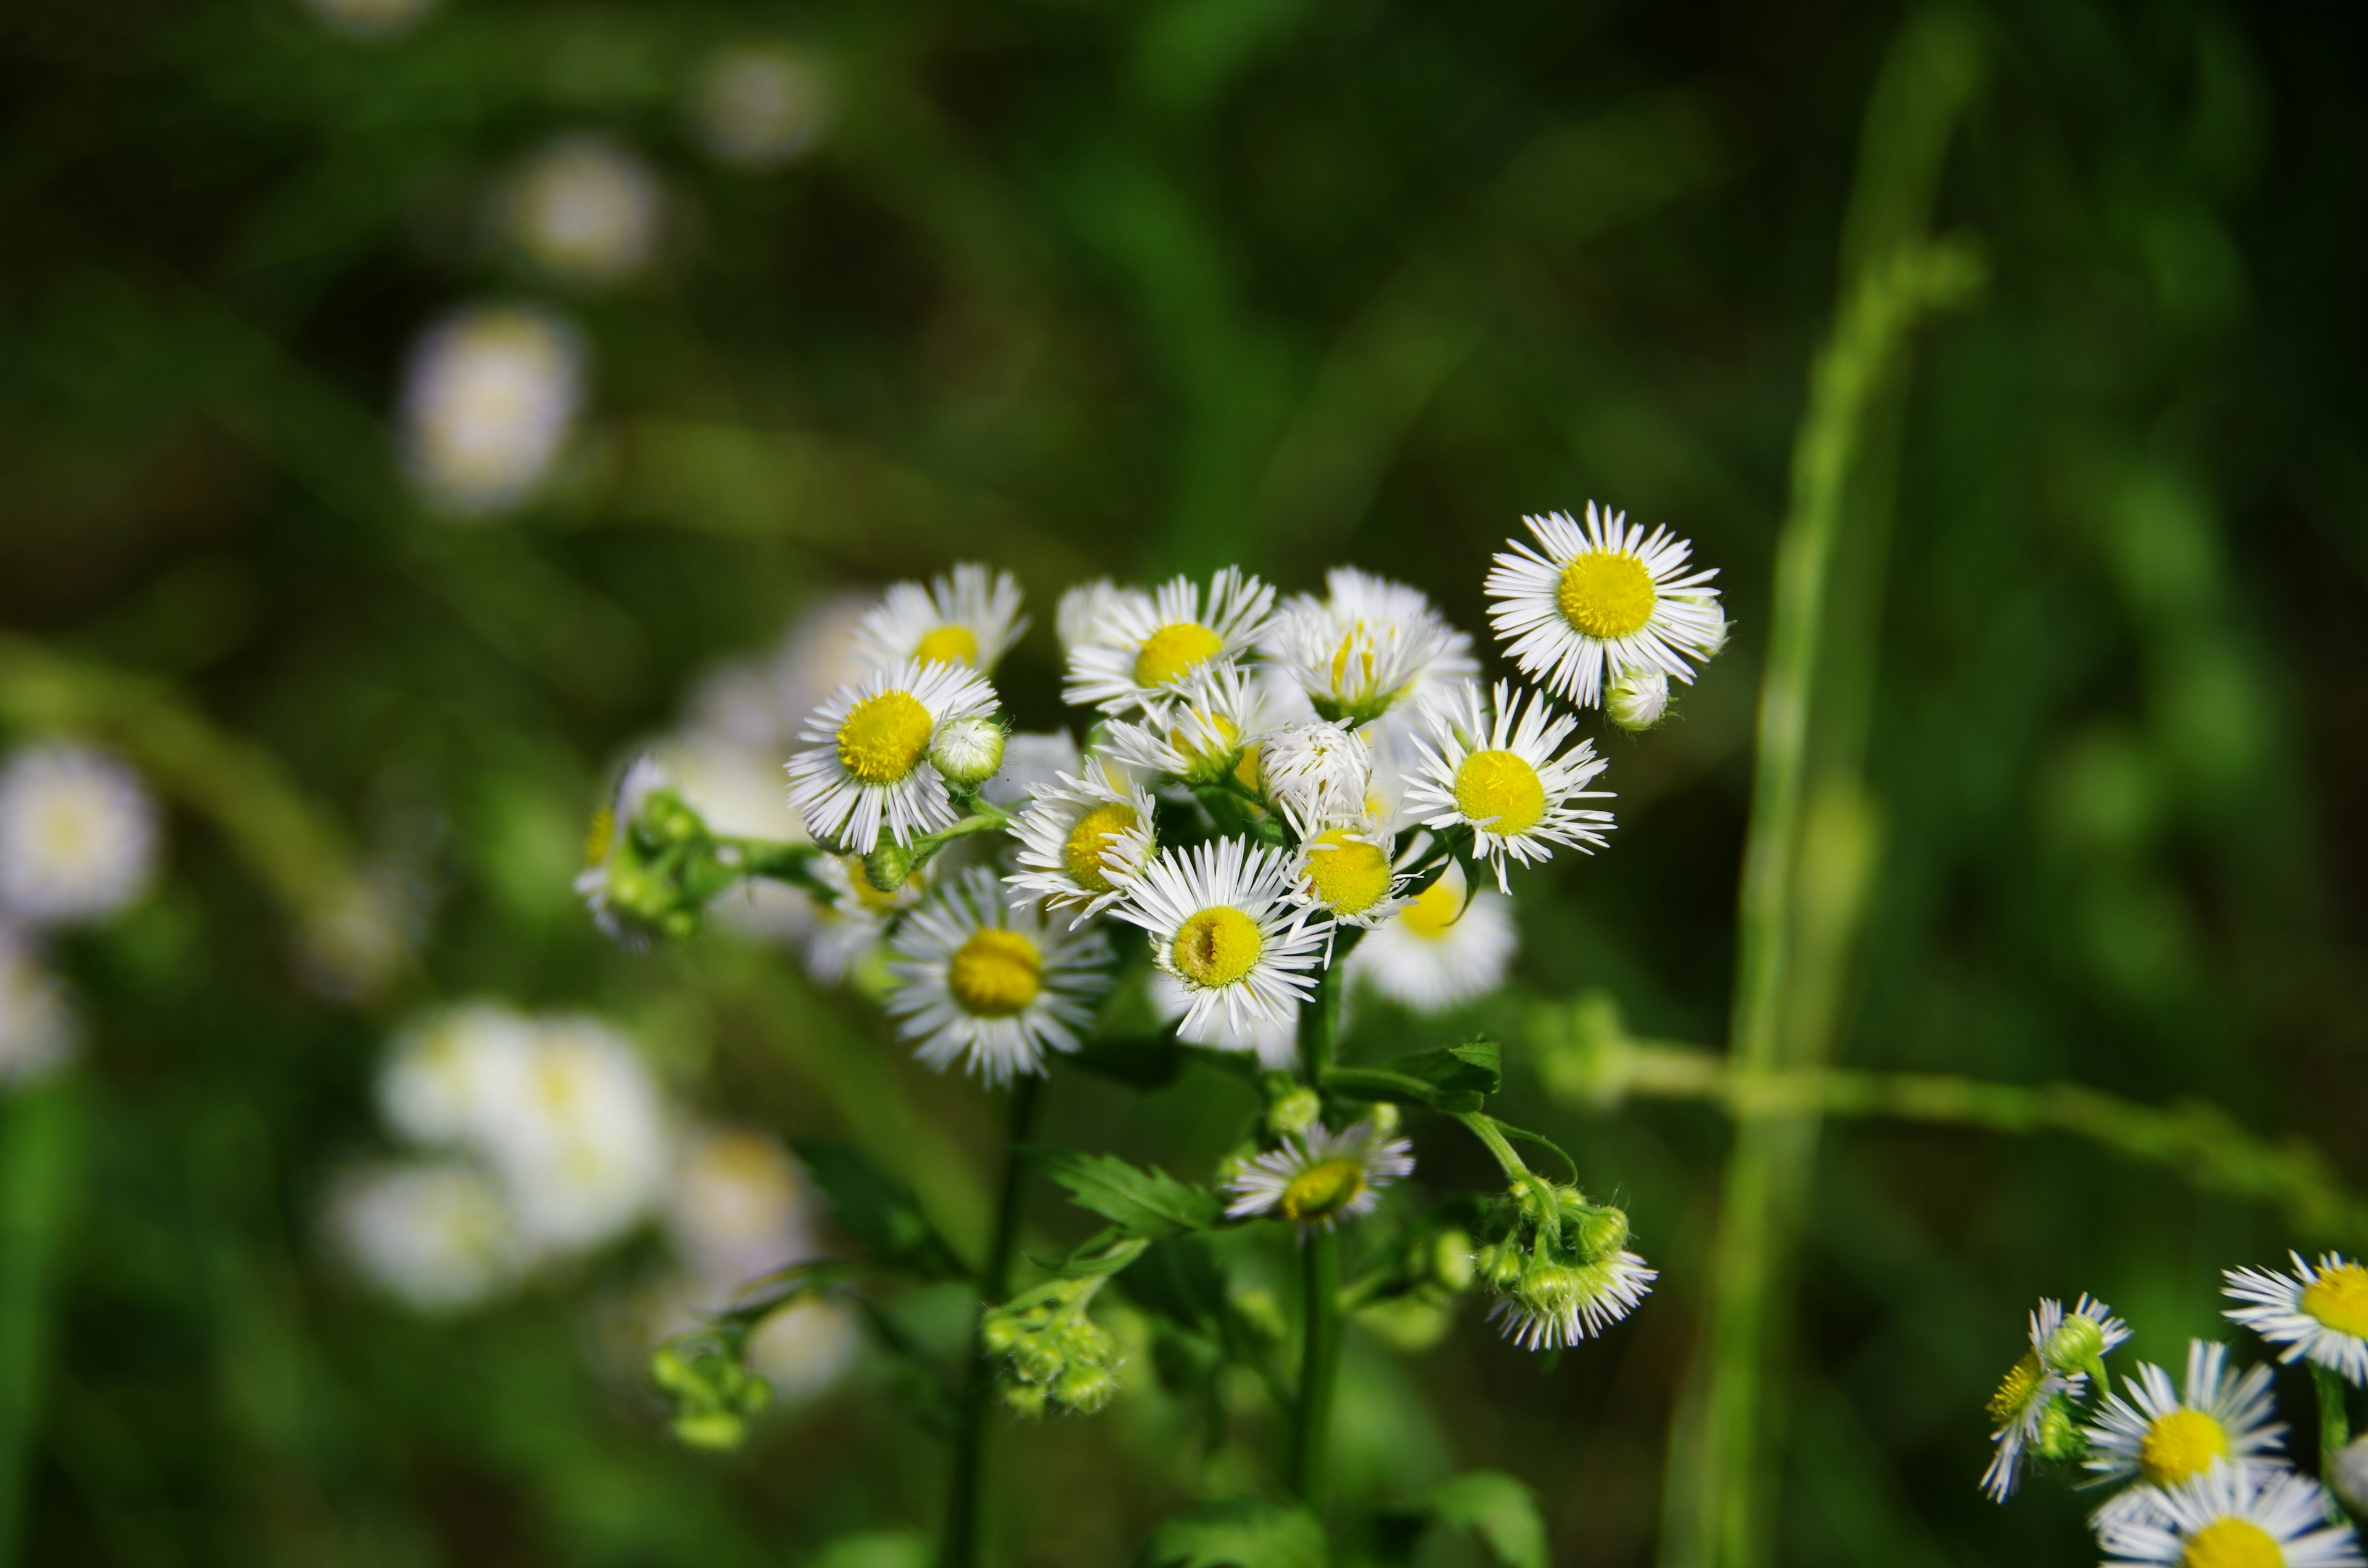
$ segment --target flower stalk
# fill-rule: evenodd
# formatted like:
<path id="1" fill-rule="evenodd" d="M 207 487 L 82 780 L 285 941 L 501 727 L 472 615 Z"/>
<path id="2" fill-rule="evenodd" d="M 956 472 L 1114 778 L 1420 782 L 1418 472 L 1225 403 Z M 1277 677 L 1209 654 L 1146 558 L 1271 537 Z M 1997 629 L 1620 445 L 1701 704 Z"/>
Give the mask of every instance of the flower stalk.
<path id="1" fill-rule="evenodd" d="M 1033 1074 L 1018 1076 L 1010 1092 L 1005 1163 L 987 1253 L 979 1278 L 979 1297 L 973 1326 L 972 1357 L 959 1410 L 941 1560 L 942 1568 L 975 1568 L 979 1562 L 986 1443 L 994 1417 L 996 1379 L 995 1356 L 987 1342 L 986 1326 L 990 1312 L 1008 1294 L 1011 1267 L 1018 1248 L 1025 1176 L 1024 1148 L 1034 1128 L 1043 1078 Z"/>
<path id="2" fill-rule="evenodd" d="M 1299 1394 L 1292 1425 L 1288 1479 L 1292 1492 L 1312 1511 L 1322 1511 L 1326 1483 L 1325 1463 L 1332 1407 L 1336 1394 L 1342 1325 L 1338 1233 L 1326 1226 L 1307 1231 L 1301 1248 L 1304 1332 Z M 1338 969 L 1323 970 L 1315 993 L 1302 1013 L 1299 1036 L 1302 1073 L 1308 1085 L 1321 1093 L 1329 1074 L 1338 1034 L 1341 998 Z"/>

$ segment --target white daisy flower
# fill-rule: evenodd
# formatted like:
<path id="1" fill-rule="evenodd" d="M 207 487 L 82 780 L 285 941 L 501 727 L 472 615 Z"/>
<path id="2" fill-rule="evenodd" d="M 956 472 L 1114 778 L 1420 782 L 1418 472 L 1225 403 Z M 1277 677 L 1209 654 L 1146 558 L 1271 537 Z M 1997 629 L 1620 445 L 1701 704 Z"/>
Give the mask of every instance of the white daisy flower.
<path id="1" fill-rule="evenodd" d="M 1610 682 L 1605 703 L 1607 713 L 1613 722 L 1633 733 L 1642 733 L 1656 727 L 1667 715 L 1670 701 L 1669 677 L 1658 669 L 1633 669 L 1621 674 Z"/>
<path id="2" fill-rule="evenodd" d="M 916 1055 L 941 1072 L 958 1061 L 998 1086 L 1019 1074 L 1042 1073 L 1044 1051 L 1073 1051 L 1110 983 L 1109 939 L 1099 927 L 1054 926 L 1035 905 L 1008 906 L 993 874 L 974 868 L 907 916 L 892 943 L 898 959 L 890 968 L 898 983 L 887 1005 L 905 1038 L 920 1041 Z"/>
<path id="3" fill-rule="evenodd" d="M 667 1233 L 700 1291 L 718 1306 L 744 1282 L 817 1255 L 806 1187 L 778 1137 L 746 1129 L 708 1128 L 685 1142 L 677 1161 L 664 1205 Z"/>
<path id="4" fill-rule="evenodd" d="M 1380 1204 L 1380 1190 L 1410 1174 L 1415 1166 L 1408 1140 L 1384 1137 L 1369 1119 L 1334 1133 L 1318 1125 L 1244 1164 L 1225 1184 L 1228 1219 L 1270 1216 L 1307 1228 L 1332 1229 L 1337 1223 L 1371 1214 Z"/>
<path id="5" fill-rule="evenodd" d="M 2271 1369 L 2257 1366 L 2240 1375 L 2226 1366 L 2226 1346 L 2196 1339 L 2190 1344 L 2182 1394 L 2161 1367 L 2141 1363 L 2123 1393 L 2109 1393 L 2086 1431 L 2090 1452 L 2085 1467 L 2108 1482 L 2144 1482 L 2158 1489 L 2180 1485 L 2219 1463 L 2277 1462 L 2270 1458 L 2280 1446 L 2284 1426 L 2275 1421 Z"/>
<path id="6" fill-rule="evenodd" d="M 39 964 L 25 945 L 4 928 L 0 928 L 0 1090 L 41 1079 L 72 1060 L 79 1033 L 59 983 Z"/>
<path id="7" fill-rule="evenodd" d="M 1360 733 L 1328 721 L 1287 724 L 1259 738 L 1257 767 L 1259 787 L 1301 839 L 1311 839 L 1326 829 L 1361 823 L 1366 814 L 1373 771 L 1371 744 Z"/>
<path id="8" fill-rule="evenodd" d="M 501 198 L 499 222 L 509 243 L 537 269 L 560 282 L 590 287 L 619 282 L 646 268 L 657 250 L 665 208 L 664 191 L 655 174 L 643 158 L 602 136 L 576 133 L 555 139 L 531 155 L 512 176 Z"/>
<path id="9" fill-rule="evenodd" d="M 1185 983 L 1193 994 L 1183 1027 L 1199 1030 L 1213 1012 L 1224 1011 L 1228 1029 L 1239 1033 L 1257 1019 L 1279 1017 L 1310 996 L 1330 925 L 1293 907 L 1290 902 L 1289 857 L 1280 849 L 1252 849 L 1245 840 L 1231 838 L 1203 844 L 1185 852 L 1163 851 L 1154 857 L 1112 910 L 1117 917 L 1144 927 L 1150 935 L 1155 965 Z"/>
<path id="10" fill-rule="evenodd" d="M 1107 753 L 1129 769 L 1197 784 L 1216 783 L 1230 775 L 1251 790 L 1258 786 L 1256 747 L 1269 721 L 1267 686 L 1247 669 L 1228 661 L 1211 665 L 1184 678 L 1168 707 L 1144 715 L 1141 722 L 1119 720 L 1107 724 Z"/>
<path id="11" fill-rule="evenodd" d="M 1558 845 L 1588 851 L 1603 843 L 1613 820 L 1610 812 L 1571 805 L 1577 800 L 1611 798 L 1610 792 L 1586 789 L 1605 767 L 1587 739 L 1563 749 L 1577 720 L 1553 714 L 1542 693 L 1527 693 L 1527 704 L 1503 681 L 1494 687 L 1493 720 L 1475 683 L 1463 683 L 1427 707 L 1428 729 L 1406 797 L 1406 812 L 1434 830 L 1466 825 L 1474 831 L 1475 854 L 1493 862 L 1500 892 L 1509 892 L 1508 861 L 1543 862 Z"/>
<path id="12" fill-rule="evenodd" d="M 1161 971 L 1150 975 L 1150 996 L 1154 1010 L 1163 1019 L 1176 1024 L 1178 1041 L 1210 1049 L 1251 1054 L 1266 1070 L 1290 1072 L 1298 1064 L 1298 1028 L 1302 1009 L 1297 1004 L 1278 1015 L 1250 1017 L 1236 1028 L 1222 1008 L 1206 1013 L 1197 1026 L 1183 1021 L 1192 1006 L 1193 992 L 1184 982 Z"/>
<path id="13" fill-rule="evenodd" d="M 1399 895 L 1407 880 L 1403 862 L 1393 862 L 1388 836 L 1366 823 L 1324 829 L 1304 841 L 1294 853 L 1292 868 L 1293 899 L 1340 925 L 1372 928 L 1394 917 L 1405 903 Z"/>
<path id="14" fill-rule="evenodd" d="M 1402 1006 L 1421 1013 L 1438 1013 L 1489 992 L 1501 983 L 1519 943 L 1508 899 L 1490 889 L 1470 892 L 1462 868 L 1451 862 L 1438 880 L 1367 933 L 1349 959 L 1349 972 Z"/>
<path id="15" fill-rule="evenodd" d="M 1981 1484 L 1993 1500 L 2003 1503 L 2019 1485 L 2024 1451 L 2039 1438 L 2042 1422 L 2058 1395 L 2077 1401 L 2085 1395 L 2090 1376 L 2085 1369 L 2127 1338 L 2128 1329 L 2105 1305 L 2084 1294 L 2068 1315 L 2058 1300 L 2044 1298 L 2029 1317 L 2029 1350 L 2008 1372 L 1987 1407 L 1996 1427 L 1992 1440 L 1998 1447 Z"/>
<path id="16" fill-rule="evenodd" d="M 1724 621 L 1711 570 L 1685 575 L 1691 547 L 1661 527 L 1651 534 L 1589 502 L 1584 528 L 1563 512 L 1524 518 L 1536 545 L 1513 540 L 1511 551 L 1497 554 L 1486 582 L 1494 629 L 1522 672 L 1579 707 L 1597 705 L 1607 679 L 1634 669 L 1656 669 L 1673 678 L 1689 682 L 1703 649 L 1723 636 Z"/>
<path id="17" fill-rule="evenodd" d="M 1420 591 L 1345 566 L 1326 574 L 1327 598 L 1298 595 L 1283 603 L 1263 643 L 1265 653 L 1298 684 L 1325 718 L 1368 723 L 1394 711 L 1410 712 L 1440 682 L 1474 676 L 1479 672 L 1469 636 L 1447 623 Z"/>
<path id="18" fill-rule="evenodd" d="M 358 1168 L 346 1173 L 332 1185 L 324 1219 L 331 1245 L 362 1278 L 417 1312 L 441 1315 L 475 1306 L 516 1283 L 520 1274 L 520 1249 L 498 1190 L 479 1170 L 453 1162 L 403 1162 Z"/>
<path id="19" fill-rule="evenodd" d="M 907 663 L 953 665 L 987 674 L 1030 624 L 1019 613 L 1023 595 L 1012 574 L 965 562 L 928 583 L 902 582 L 893 585 L 856 628 L 854 652 L 870 666 L 893 669 Z"/>
<path id="20" fill-rule="evenodd" d="M 1524 1270 L 1515 1287 L 1497 1299 L 1488 1316 L 1507 1337 L 1532 1351 L 1551 1351 L 1576 1346 L 1629 1315 L 1648 1294 L 1658 1273 L 1635 1253 L 1624 1250 L 1593 1262 L 1565 1264 L 1535 1258 Z"/>
<path id="21" fill-rule="evenodd" d="M 2280 1358 L 2288 1364 L 2304 1358 L 2333 1370 L 2354 1384 L 2368 1386 L 2368 1267 L 2333 1253 L 2324 1254 L 2316 1267 L 2294 1252 L 2293 1275 L 2249 1268 L 2225 1271 L 2226 1296 L 2248 1304 L 2225 1312 L 2229 1319 L 2250 1328 L 2271 1345 L 2283 1346 Z"/>
<path id="22" fill-rule="evenodd" d="M 832 108 L 827 85 L 816 64 L 802 52 L 782 43 L 750 43 L 726 47 L 710 59 L 698 76 L 689 108 L 693 135 L 709 153 L 722 162 L 754 168 L 773 167 L 792 160 L 817 143 L 827 126 Z"/>
<path id="23" fill-rule="evenodd" d="M 1015 874 L 1007 880 L 1018 892 L 1046 901 L 1052 908 L 1072 911 L 1074 926 L 1116 903 L 1150 860 L 1156 845 L 1153 799 L 1139 784 L 1119 781 L 1092 758 L 1080 775 L 1058 774 L 1051 786 L 1038 785 L 1013 824 Z"/>
<path id="24" fill-rule="evenodd" d="M 484 1145 L 497 1137 L 506 1119 L 525 1093 L 536 1025 L 530 1017 L 498 1003 L 474 1000 L 439 1008 L 404 1027 L 381 1065 L 376 1088 L 381 1112 L 389 1125 L 403 1136 L 430 1146 Z"/>
<path id="25" fill-rule="evenodd" d="M 895 892 L 883 893 L 871 885 L 859 858 L 825 855 L 809 861 L 808 871 L 834 895 L 827 901 L 802 896 L 797 906 L 796 933 L 809 974 L 825 983 L 840 983 L 882 947 L 894 922 L 922 901 L 933 884 L 932 868 L 917 868 Z"/>
<path id="26" fill-rule="evenodd" d="M 894 670 L 875 670 L 856 685 L 845 687 L 817 709 L 801 737 L 811 744 L 788 764 L 792 796 L 813 837 L 858 854 L 869 854 L 884 835 L 901 846 L 956 821 L 945 782 L 928 760 L 929 746 L 939 727 L 951 721 L 985 718 L 996 709 L 996 694 L 984 679 L 956 665 L 907 663 Z"/>
<path id="27" fill-rule="evenodd" d="M 415 482 L 433 505 L 458 517 L 490 515 L 511 510 L 530 498 L 554 465 L 575 418 L 583 395 L 585 354 L 575 330 L 544 311 L 522 306 L 472 307 L 445 318 L 421 336 L 409 359 L 402 413 L 405 462 Z"/>
<path id="28" fill-rule="evenodd" d="M 2101 1529 L 2101 1544 L 2109 1559 L 2104 1568 L 2141 1568 L 2145 1565 L 2169 1565 L 2172 1568 L 2361 1568 L 2362 1562 L 2354 1532 L 2349 1524 L 2329 1524 L 2328 1495 L 2316 1481 L 2291 1471 L 2218 1464 L 2185 1484 L 2154 1493 L 2146 1510 L 2133 1511 Z"/>
<path id="29" fill-rule="evenodd" d="M 1111 714 L 1162 710 L 1174 701 L 1189 677 L 1211 663 L 1234 659 L 1251 649 L 1265 631 L 1273 599 L 1272 588 L 1230 566 L 1212 577 L 1204 601 L 1201 586 L 1180 575 L 1149 593 L 1125 588 L 1108 590 L 1070 647 L 1064 700 L 1075 705 L 1098 707 Z"/>
<path id="30" fill-rule="evenodd" d="M 154 869 L 159 834 L 156 810 L 136 773 L 107 753 L 74 743 L 46 743 L 17 751 L 0 769 L 0 915 L 36 927 L 95 923 L 120 914 L 145 892 Z"/>
<path id="31" fill-rule="evenodd" d="M 586 866 L 573 883 L 602 933 L 637 951 L 647 947 L 653 934 L 645 925 L 624 916 L 611 903 L 611 878 L 627 850 L 635 822 L 655 791 L 675 786 L 669 771 L 647 752 L 637 756 L 621 773 L 609 804 L 596 814 L 586 846 Z"/>
<path id="32" fill-rule="evenodd" d="M 658 1085 L 632 1042 L 611 1026 L 586 1016 L 536 1019 L 525 1060 L 520 1092 L 505 1105 L 481 1137 L 481 1150 L 500 1183 L 521 1240 L 530 1256 L 565 1256 L 592 1249 L 621 1236 L 649 1215 L 661 1199 L 675 1159 L 669 1108 Z"/>

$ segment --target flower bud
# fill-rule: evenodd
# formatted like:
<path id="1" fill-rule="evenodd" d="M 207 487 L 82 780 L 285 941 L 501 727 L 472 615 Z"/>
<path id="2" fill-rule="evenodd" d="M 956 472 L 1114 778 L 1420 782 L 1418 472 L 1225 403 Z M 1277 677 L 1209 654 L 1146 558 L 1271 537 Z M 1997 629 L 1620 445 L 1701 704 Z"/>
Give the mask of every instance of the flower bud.
<path id="1" fill-rule="evenodd" d="M 1383 1101 L 1372 1104 L 1369 1108 L 1364 1119 L 1374 1139 L 1387 1138 L 1395 1134 L 1401 1125 L 1402 1114 L 1399 1107 L 1395 1103 Z"/>
<path id="2" fill-rule="evenodd" d="M 1304 1133 L 1321 1119 L 1322 1099 L 1315 1090 L 1297 1085 L 1269 1103 L 1266 1119 L 1270 1134 L 1279 1139 L 1286 1136 Z"/>
<path id="3" fill-rule="evenodd" d="M 873 890 L 882 893 L 894 893 L 903 887 L 914 869 L 916 859 L 912 849 L 883 837 L 871 852 L 863 858 L 864 875 Z"/>
<path id="4" fill-rule="evenodd" d="M 1462 1229 L 1452 1227 L 1440 1231 L 1431 1240 L 1429 1250 L 1429 1271 L 1432 1281 L 1452 1292 L 1461 1292 L 1470 1287 L 1474 1277 L 1475 1263 L 1471 1236 Z"/>
<path id="5" fill-rule="evenodd" d="M 2085 1456 L 2088 1448 L 2072 1401 L 2060 1394 L 2052 1399 L 2041 1414 L 2032 1448 L 2035 1454 L 2042 1459 L 2059 1461 L 2074 1460 Z"/>
<path id="6" fill-rule="evenodd" d="M 1630 732 L 1641 733 L 1656 727 L 1667 714 L 1670 697 L 1668 676 L 1657 669 L 1627 671 L 1611 682 L 1606 695 L 1606 710 L 1612 722 Z"/>
<path id="7" fill-rule="evenodd" d="M 2066 1317 L 2049 1337 L 2042 1352 L 2043 1358 L 2050 1367 L 2061 1373 L 2089 1369 L 2100 1358 L 2105 1343 L 2102 1325 L 2094 1319 L 2082 1313 L 2076 1313 Z"/>
<path id="8" fill-rule="evenodd" d="M 1566 1233 L 1578 1252 L 1589 1260 L 1600 1260 L 1623 1251 L 1631 1238 L 1628 1219 L 1623 1210 L 1616 1208 L 1588 1208 L 1569 1224 Z"/>
<path id="9" fill-rule="evenodd" d="M 1002 765 L 1007 735 L 1000 722 L 992 719 L 975 718 L 951 721 L 940 726 L 929 744 L 928 760 L 948 783 L 959 790 L 973 790 L 993 777 Z"/>

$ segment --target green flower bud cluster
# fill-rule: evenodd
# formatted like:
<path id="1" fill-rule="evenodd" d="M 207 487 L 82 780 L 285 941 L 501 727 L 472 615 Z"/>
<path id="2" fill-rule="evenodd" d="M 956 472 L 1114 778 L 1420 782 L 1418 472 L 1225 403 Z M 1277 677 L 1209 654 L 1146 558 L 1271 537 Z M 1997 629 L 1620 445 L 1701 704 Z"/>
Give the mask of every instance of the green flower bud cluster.
<path id="1" fill-rule="evenodd" d="M 1087 1307 L 1107 1276 L 1056 1280 L 988 1313 L 982 1329 L 987 1350 L 1003 1358 L 1002 1399 L 1010 1408 L 1023 1415 L 1041 1415 L 1049 1409 L 1090 1414 L 1104 1406 L 1118 1390 L 1117 1369 L 1122 1358 L 1117 1341 L 1088 1316 Z"/>
<path id="2" fill-rule="evenodd" d="M 711 1337 L 696 1336 L 666 1342 L 652 1355 L 651 1376 L 670 1404 L 669 1426 L 677 1437 L 689 1446 L 716 1451 L 736 1449 L 746 1438 L 748 1421 L 769 1405 L 772 1391 L 765 1380 L 744 1366 L 737 1356 Z"/>
<path id="3" fill-rule="evenodd" d="M 1471 1256 L 1471 1276 L 1489 1290 L 1507 1299 L 1510 1309 L 1525 1322 L 1574 1324 L 1618 1301 L 1625 1289 L 1619 1265 L 1631 1239 L 1628 1216 L 1618 1207 L 1594 1204 L 1580 1188 L 1530 1176 L 1490 1207 L 1482 1222 L 1483 1240 Z"/>
<path id="4" fill-rule="evenodd" d="M 620 800 L 633 804 L 630 820 L 618 821 L 613 809 L 597 817 L 587 848 L 588 868 L 577 884 L 602 927 L 618 939 L 638 947 L 661 938 L 681 939 L 698 932 L 705 904 L 744 873 L 736 847 L 720 844 L 698 813 L 670 783 L 620 790 Z"/>

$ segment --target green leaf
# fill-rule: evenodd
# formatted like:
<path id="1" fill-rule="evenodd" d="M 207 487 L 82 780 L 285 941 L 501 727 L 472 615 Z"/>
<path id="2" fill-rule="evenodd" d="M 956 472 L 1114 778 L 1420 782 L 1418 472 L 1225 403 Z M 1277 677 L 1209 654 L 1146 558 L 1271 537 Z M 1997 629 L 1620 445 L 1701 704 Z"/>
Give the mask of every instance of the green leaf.
<path id="1" fill-rule="evenodd" d="M 842 1537 L 827 1544 L 811 1562 L 808 1568 L 928 1568 L 934 1558 L 934 1545 L 925 1537 L 908 1530 L 891 1529 Z"/>
<path id="2" fill-rule="evenodd" d="M 1531 1489 L 1516 1479 L 1500 1471 L 1475 1470 L 1437 1485 L 1402 1507 L 1391 1509 L 1373 1520 L 1369 1537 L 1373 1564 L 1395 1566 L 1411 1562 L 1423 1535 L 1433 1525 L 1444 1525 L 1468 1532 L 1485 1545 L 1500 1568 L 1548 1568 L 1546 1530 Z"/>
<path id="3" fill-rule="evenodd" d="M 968 1278 L 972 1271 L 941 1236 L 908 1187 L 853 1146 L 823 1138 L 792 1139 L 792 1147 L 829 1201 L 836 1219 L 882 1262 L 929 1279 Z"/>
<path id="4" fill-rule="evenodd" d="M 1307 1510 L 1258 1499 L 1235 1499 L 1204 1504 L 1163 1522 L 1153 1530 L 1137 1560 L 1138 1568 L 1326 1568 L 1330 1547 L 1321 1524 Z"/>
<path id="5" fill-rule="evenodd" d="M 1359 1097 L 1427 1106 L 1449 1113 L 1480 1110 L 1486 1096 L 1499 1090 L 1502 1081 L 1499 1046 L 1486 1039 L 1406 1054 L 1385 1063 L 1378 1073 L 1367 1075 L 1350 1068 L 1333 1074 L 1326 1086 Z"/>
<path id="6" fill-rule="evenodd" d="M 1036 1158 L 1045 1174 L 1069 1192 L 1075 1202 L 1114 1221 L 1122 1235 L 1153 1240 L 1213 1228 L 1223 1215 L 1218 1199 L 1206 1189 L 1178 1182 L 1158 1170 L 1143 1171 L 1113 1156 L 1057 1150 L 1036 1151 Z"/>

